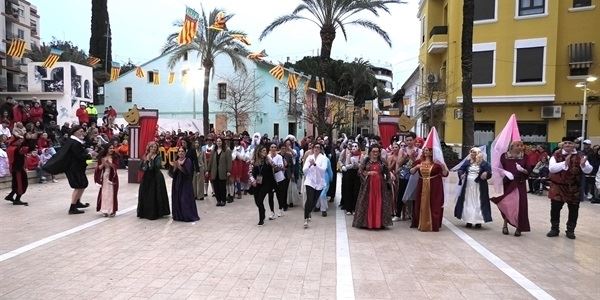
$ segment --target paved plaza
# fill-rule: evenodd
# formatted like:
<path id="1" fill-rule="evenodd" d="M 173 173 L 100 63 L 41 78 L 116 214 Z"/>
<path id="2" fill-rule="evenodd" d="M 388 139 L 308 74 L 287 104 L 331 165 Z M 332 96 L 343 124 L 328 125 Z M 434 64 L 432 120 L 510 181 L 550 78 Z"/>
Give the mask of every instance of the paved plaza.
<path id="1" fill-rule="evenodd" d="M 266 223 L 265 227 L 257 227 L 258 215 L 253 199 L 249 195 L 223 207 L 216 207 L 215 198 L 197 202 L 201 220 L 195 224 L 174 222 L 169 218 L 152 221 L 138 219 L 135 212 L 138 184 L 126 184 L 126 173 L 122 171 L 118 216 L 108 219 L 94 212 L 98 187 L 90 186 L 82 200 L 93 204 L 83 215 L 66 215 L 71 191 L 65 179 L 57 183 L 31 185 L 23 200 L 30 202 L 28 207 L 10 205 L 6 200 L 0 204 L 0 299 L 343 299 L 553 299 L 600 299 L 600 206 L 582 202 L 576 240 L 569 240 L 564 235 L 565 207 L 560 237 L 548 239 L 545 235 L 549 228 L 549 199 L 530 195 L 529 210 L 532 231 L 519 237 L 501 235 L 502 221 L 497 209 L 493 207 L 494 222 L 479 230 L 467 228 L 452 216 L 452 210 L 447 208 L 445 224 L 438 233 L 423 233 L 409 227 L 408 222 L 399 222 L 389 229 L 376 231 L 351 228 L 352 216 L 345 216 L 332 205 L 326 218 L 315 212 L 308 230 L 303 228 L 302 207 L 291 208 L 284 217 Z"/>

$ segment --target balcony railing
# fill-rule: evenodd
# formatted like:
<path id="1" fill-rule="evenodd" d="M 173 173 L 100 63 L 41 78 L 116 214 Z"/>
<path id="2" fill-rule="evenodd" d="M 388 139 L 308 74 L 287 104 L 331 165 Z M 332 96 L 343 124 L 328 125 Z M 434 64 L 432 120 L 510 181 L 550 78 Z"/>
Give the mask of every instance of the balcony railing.
<path id="1" fill-rule="evenodd" d="M 431 29 L 429 37 L 431 38 L 432 37 L 435 35 L 443 35 L 448 34 L 448 26 L 435 26 Z"/>

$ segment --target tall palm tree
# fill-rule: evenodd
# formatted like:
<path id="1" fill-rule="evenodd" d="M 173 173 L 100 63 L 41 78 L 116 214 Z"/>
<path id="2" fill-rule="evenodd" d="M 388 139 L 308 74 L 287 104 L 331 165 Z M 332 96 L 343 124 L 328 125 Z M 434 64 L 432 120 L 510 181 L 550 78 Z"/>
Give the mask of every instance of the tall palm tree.
<path id="1" fill-rule="evenodd" d="M 211 75 L 214 75 L 215 61 L 216 57 L 220 55 L 224 55 L 230 59 L 235 71 L 246 72 L 246 66 L 244 62 L 245 57 L 248 52 L 246 48 L 235 40 L 231 35 L 245 33 L 238 31 L 219 31 L 208 28 L 213 24 L 218 13 L 223 10 L 217 9 L 213 9 L 208 17 L 202 8 L 197 35 L 192 43 L 179 46 L 177 40 L 178 33 L 174 33 L 169 35 L 166 43 L 162 50 L 163 54 L 167 53 L 171 53 L 168 63 L 169 68 L 173 68 L 187 53 L 195 51 L 201 59 L 201 63 L 204 71 L 203 98 L 203 131 L 206 136 L 209 132 L 209 92 Z M 224 18 L 227 20 L 231 19 L 234 15 L 228 15 Z"/>
<path id="2" fill-rule="evenodd" d="M 473 33 L 474 5 L 474 0 L 464 0 L 463 5 L 463 18 L 462 35 L 461 56 L 462 78 L 462 87 L 463 101 L 462 105 L 463 115 L 462 124 L 463 128 L 462 141 L 462 155 L 465 156 L 469 153 L 469 149 L 474 145 L 474 109 L 472 95 L 472 55 Z"/>
<path id="3" fill-rule="evenodd" d="M 366 19 L 356 17 L 356 15 L 365 12 L 369 12 L 378 17 L 381 10 L 389 14 L 390 12 L 388 5 L 393 4 L 401 4 L 402 0 L 301 0 L 301 2 L 290 14 L 279 17 L 264 29 L 259 38 L 261 40 L 279 26 L 291 21 L 302 20 L 312 22 L 320 29 L 321 45 L 320 57 L 321 59 L 321 69 L 325 74 L 326 63 L 330 60 L 333 42 L 336 37 L 337 29 L 341 31 L 345 39 L 347 39 L 346 25 L 354 25 L 362 27 L 377 33 L 391 48 L 391 41 L 389 35 L 375 23 Z M 323 114 L 325 110 L 326 95 L 325 91 L 317 96 L 317 102 L 318 111 Z M 325 116 L 320 114 L 319 119 L 324 122 Z"/>

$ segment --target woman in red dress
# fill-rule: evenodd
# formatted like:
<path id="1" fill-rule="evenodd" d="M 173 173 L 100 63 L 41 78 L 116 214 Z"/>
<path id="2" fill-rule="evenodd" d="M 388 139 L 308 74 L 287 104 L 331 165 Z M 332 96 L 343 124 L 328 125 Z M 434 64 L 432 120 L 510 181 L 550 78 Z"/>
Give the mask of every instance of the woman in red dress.
<path id="1" fill-rule="evenodd" d="M 376 229 L 384 228 L 387 226 L 392 226 L 392 210 L 393 212 L 392 199 L 391 178 L 388 167 L 381 157 L 381 147 L 378 145 L 374 145 L 369 148 L 368 158 L 361 164 L 358 172 L 362 182 L 359 193 L 356 205 L 355 216 L 353 222 L 353 227 Z"/>
<path id="2" fill-rule="evenodd" d="M 431 148 L 427 146 L 423 148 L 421 159 L 415 161 L 415 166 L 409 171 L 413 174 L 419 171 L 419 179 L 416 191 L 416 196 L 413 213 L 411 228 L 417 228 L 421 231 L 432 231 L 437 232 L 441 226 L 443 216 L 444 194 L 443 182 L 442 177 L 448 176 L 449 170 L 445 164 L 438 163 L 433 161 L 433 152 Z"/>

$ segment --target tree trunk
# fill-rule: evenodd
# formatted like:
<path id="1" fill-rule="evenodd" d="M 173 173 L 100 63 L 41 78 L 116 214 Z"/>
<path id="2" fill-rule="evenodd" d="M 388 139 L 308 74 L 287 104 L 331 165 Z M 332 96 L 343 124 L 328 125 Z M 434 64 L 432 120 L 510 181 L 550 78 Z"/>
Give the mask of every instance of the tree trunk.
<path id="1" fill-rule="evenodd" d="M 324 25 L 320 31 L 321 40 L 320 63 L 320 77 L 323 77 L 326 73 L 328 64 L 330 60 L 332 44 L 336 36 L 335 26 L 331 25 Z M 327 99 L 326 92 L 324 89 L 323 92 L 317 94 L 317 127 L 320 135 L 324 134 L 328 134 L 325 111 L 326 111 L 325 107 Z"/>
<path id="2" fill-rule="evenodd" d="M 203 130 L 205 137 L 209 134 L 209 124 L 210 126 L 209 117 L 210 114 L 209 109 L 209 97 L 210 77 L 210 73 L 212 68 L 213 67 L 208 65 L 204 65 L 204 75 L 203 98 Z"/>
<path id="3" fill-rule="evenodd" d="M 463 112 L 462 127 L 463 132 L 462 137 L 462 155 L 464 156 L 468 155 L 470 149 L 474 144 L 474 109 L 472 95 L 472 54 L 473 34 L 474 0 L 464 0 L 463 7 L 462 47 L 461 51 L 462 73 L 462 87 L 463 101 L 462 108 Z"/>
<path id="4" fill-rule="evenodd" d="M 321 42 L 322 43 L 320 53 L 320 57 L 322 61 L 326 61 L 330 59 L 331 56 L 332 44 L 336 36 L 336 32 L 334 26 L 332 25 L 325 25 L 321 28 L 320 32 Z"/>
<path id="5" fill-rule="evenodd" d="M 91 34 L 89 46 L 89 55 L 102 59 L 102 64 L 101 69 L 107 71 L 106 66 L 110 69 L 112 60 L 111 53 L 111 44 L 110 29 L 109 16 L 107 8 L 107 0 L 93 0 L 92 3 L 91 30 Z"/>

